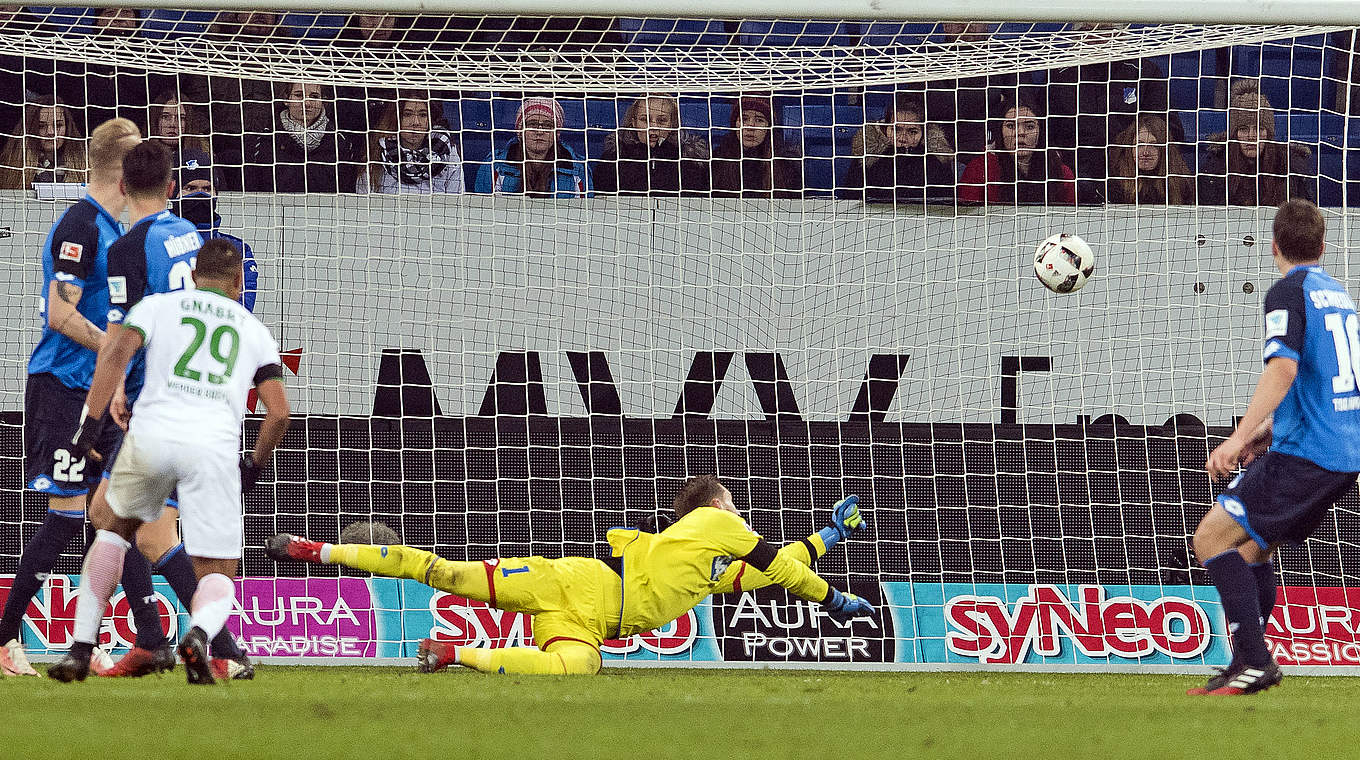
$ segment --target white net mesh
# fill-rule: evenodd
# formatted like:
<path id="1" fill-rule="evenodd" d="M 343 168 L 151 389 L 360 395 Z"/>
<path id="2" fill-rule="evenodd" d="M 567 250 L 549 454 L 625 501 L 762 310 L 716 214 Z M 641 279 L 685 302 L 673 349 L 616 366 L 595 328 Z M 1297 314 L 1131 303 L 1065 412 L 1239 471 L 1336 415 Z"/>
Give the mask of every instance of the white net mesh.
<path id="1" fill-rule="evenodd" d="M 0 573 L 11 574 L 43 515 L 43 496 L 25 492 L 23 407 L 44 236 L 80 190 L 82 137 L 105 118 L 122 114 L 175 151 L 180 183 L 207 182 L 216 201 L 184 199 L 174 209 L 250 244 L 260 272 L 253 306 L 285 348 L 296 421 L 267 478 L 247 498 L 242 614 L 232 623 L 252 655 L 408 657 L 424 635 L 490 646 L 528 642 L 528 622 L 409 583 L 274 565 L 259 548 L 276 531 L 335 540 L 352 521 L 385 522 L 407 543 L 456 559 L 607 554 L 603 532 L 663 512 L 685 476 L 715 471 L 759 532 L 781 545 L 816 532 L 841 494 L 858 493 L 872 529 L 818 561 L 820 574 L 882 605 L 882 619 L 845 628 L 771 590 L 715 598 L 662 632 L 610 645 L 610 661 L 820 661 L 841 663 L 1224 664 L 1229 653 L 1216 594 L 1189 559 L 1186 539 L 1216 493 L 1201 470 L 1208 450 L 1244 409 L 1258 370 L 1261 297 L 1275 277 L 1266 250 L 1274 202 L 1308 196 L 1326 208 L 1333 275 L 1351 275 L 1348 165 L 1352 30 L 1299 26 L 1131 26 L 1112 29 L 1016 23 L 955 26 L 851 21 L 383 16 L 366 22 L 328 15 L 137 12 L 122 29 L 67 10 L 0 26 L 1 126 L 29 147 L 7 154 L 1 246 L 7 304 L 0 390 Z M 1319 605 L 1345 603 L 1357 570 L 1353 494 L 1307 547 L 1281 556 L 1286 604 L 1268 630 L 1282 663 L 1359 664 L 1347 630 L 1318 616 Z M 1033 278 L 1034 246 L 1061 231 L 1081 234 L 1096 252 L 1096 275 L 1078 294 L 1050 295 Z M 56 575 L 31 608 L 26 643 L 37 653 L 69 643 L 70 579 Z M 1275 160 L 1240 182 L 1243 145 Z M 65 554 L 57 573 L 77 572 L 76 554 Z"/>

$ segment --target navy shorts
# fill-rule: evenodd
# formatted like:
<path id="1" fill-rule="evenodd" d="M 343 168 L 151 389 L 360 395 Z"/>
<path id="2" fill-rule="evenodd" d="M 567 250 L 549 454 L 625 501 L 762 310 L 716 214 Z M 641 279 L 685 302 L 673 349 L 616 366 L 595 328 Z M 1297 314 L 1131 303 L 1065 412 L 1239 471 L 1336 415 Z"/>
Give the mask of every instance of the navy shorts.
<path id="1" fill-rule="evenodd" d="M 1357 482 L 1357 472 L 1344 473 L 1327 470 L 1304 458 L 1269 450 L 1249 465 L 1217 499 L 1218 504 L 1243 527 L 1251 538 L 1264 549 L 1282 543 L 1303 543 L 1320 525 L 1327 512 Z"/>
<path id="2" fill-rule="evenodd" d="M 104 469 L 102 463 L 72 458 L 69 448 L 78 426 L 87 391 L 69 388 L 48 372 L 28 376 L 25 389 L 25 476 L 28 489 L 52 496 L 76 496 L 90 493 L 98 484 Z M 108 459 L 121 444 L 122 430 L 107 418 L 95 448 Z"/>

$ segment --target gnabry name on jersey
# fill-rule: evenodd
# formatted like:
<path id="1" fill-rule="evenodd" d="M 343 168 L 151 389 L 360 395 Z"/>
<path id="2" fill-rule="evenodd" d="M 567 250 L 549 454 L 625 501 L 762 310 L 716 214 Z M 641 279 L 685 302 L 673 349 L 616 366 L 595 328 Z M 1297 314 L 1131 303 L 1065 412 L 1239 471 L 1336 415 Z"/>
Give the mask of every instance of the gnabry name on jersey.
<path id="1" fill-rule="evenodd" d="M 201 313 L 205 314 L 232 322 L 237 321 L 237 316 L 232 310 L 196 299 L 192 298 L 186 298 L 181 300 L 180 304 L 182 311 L 187 311 Z"/>
<path id="2" fill-rule="evenodd" d="M 195 251 L 201 247 L 202 239 L 196 231 L 167 238 L 164 243 L 168 258 L 174 258 Z"/>
<path id="3" fill-rule="evenodd" d="M 1339 308 L 1352 310 L 1356 309 L 1354 302 L 1347 292 L 1338 290 L 1318 289 L 1307 292 L 1314 307 L 1320 309 L 1329 308 Z"/>

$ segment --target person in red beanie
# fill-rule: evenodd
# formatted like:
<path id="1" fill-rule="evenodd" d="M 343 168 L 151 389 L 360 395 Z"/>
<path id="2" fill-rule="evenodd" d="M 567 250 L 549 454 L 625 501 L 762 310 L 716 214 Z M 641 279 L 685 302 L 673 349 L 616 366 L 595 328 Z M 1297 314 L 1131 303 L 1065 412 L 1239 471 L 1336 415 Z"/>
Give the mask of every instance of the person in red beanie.
<path id="1" fill-rule="evenodd" d="M 578 198 L 591 196 L 590 176 L 585 163 L 557 136 L 564 123 L 563 108 L 551 98 L 532 97 L 524 100 L 516 117 L 515 128 L 517 136 L 488 156 L 481 166 L 474 187 L 475 192 L 493 194 L 525 194 L 536 197 L 563 198 Z"/>

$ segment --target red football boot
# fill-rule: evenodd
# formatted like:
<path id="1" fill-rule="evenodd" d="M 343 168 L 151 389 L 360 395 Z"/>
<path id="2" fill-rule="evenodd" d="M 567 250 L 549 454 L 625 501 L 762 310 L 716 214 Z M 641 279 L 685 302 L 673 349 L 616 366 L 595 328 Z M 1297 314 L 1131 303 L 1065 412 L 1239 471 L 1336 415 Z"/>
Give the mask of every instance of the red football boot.
<path id="1" fill-rule="evenodd" d="M 456 646 L 449 642 L 444 642 L 426 638 L 420 642 L 417 659 L 417 672 L 431 673 L 436 672 L 456 663 Z"/>
<path id="2" fill-rule="evenodd" d="M 326 543 L 287 534 L 278 534 L 265 541 L 265 552 L 268 557 L 276 561 L 284 561 L 288 560 L 321 563 L 321 552 Z"/>
<path id="3" fill-rule="evenodd" d="M 111 667 L 101 671 L 96 668 L 96 674 L 102 677 L 137 677 L 174 670 L 176 662 L 174 650 L 168 643 L 154 650 L 136 647 L 130 650 Z"/>

